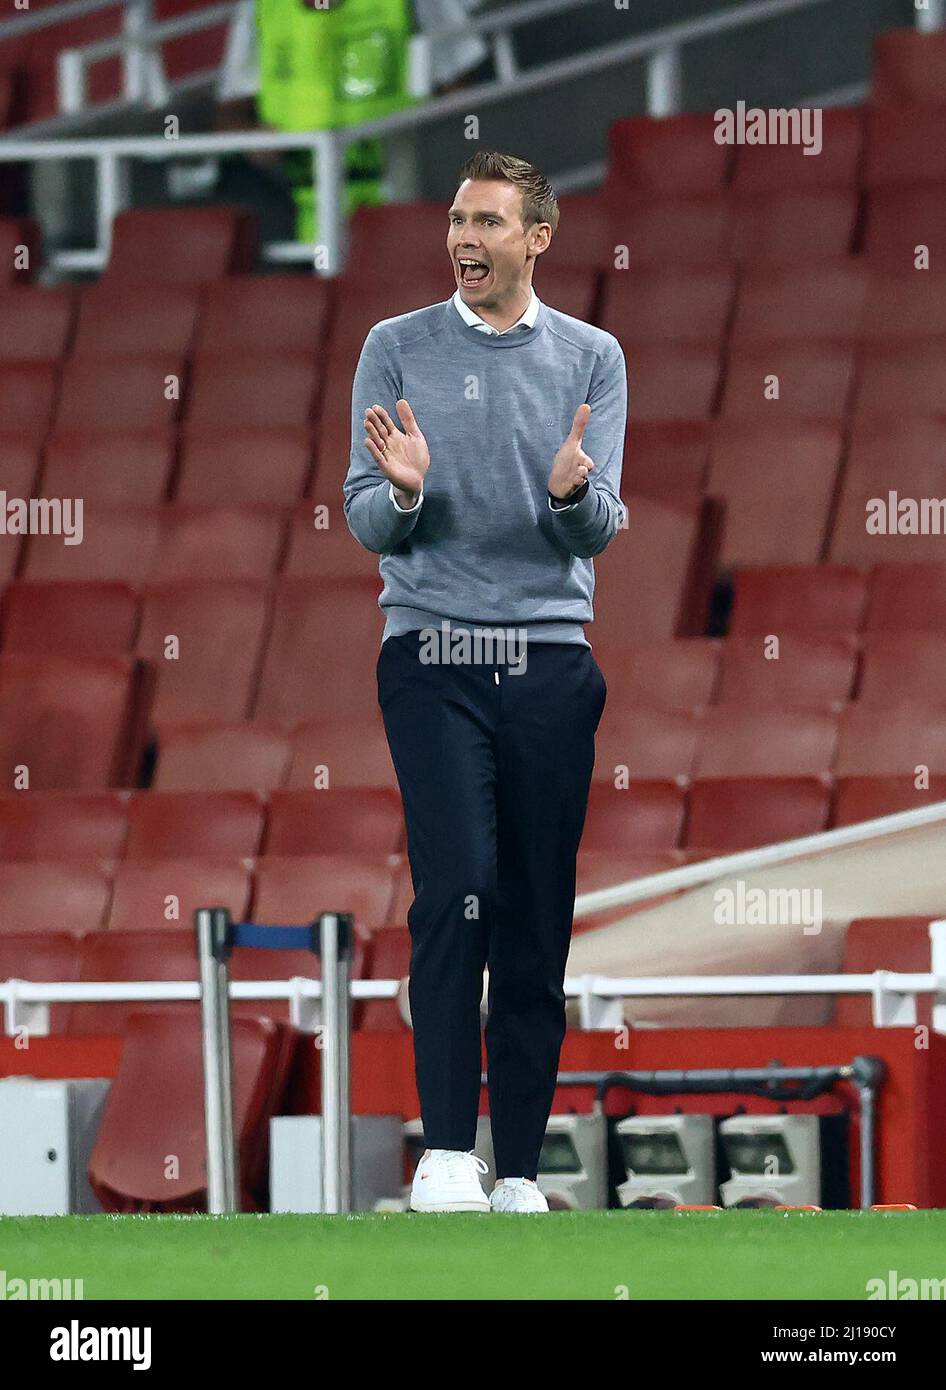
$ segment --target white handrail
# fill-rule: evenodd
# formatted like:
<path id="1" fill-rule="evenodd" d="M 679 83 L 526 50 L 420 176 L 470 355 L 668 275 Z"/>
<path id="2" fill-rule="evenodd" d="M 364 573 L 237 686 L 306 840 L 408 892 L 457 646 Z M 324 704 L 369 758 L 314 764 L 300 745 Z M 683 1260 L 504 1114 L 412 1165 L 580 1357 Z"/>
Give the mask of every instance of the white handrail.
<path id="1" fill-rule="evenodd" d="M 596 913 L 650 899 L 683 889 L 696 887 L 738 873 L 748 872 L 816 854 L 946 821 L 946 801 L 943 801 L 834 829 L 753 849 L 705 860 L 632 880 L 578 896 L 575 903 L 575 920 L 585 918 Z"/>
<path id="2" fill-rule="evenodd" d="M 593 1030 L 612 1030 L 623 1025 L 622 1001 L 633 998 L 789 996 L 827 994 L 871 996 L 874 1027 L 915 1026 L 917 994 L 933 993 L 933 1023 L 935 1031 L 946 1033 L 946 921 L 938 920 L 930 923 L 931 967 L 929 972 L 878 971 L 856 974 L 617 977 L 599 976 L 567 977 L 564 984 L 565 997 L 579 1000 L 581 1027 Z M 48 1032 L 48 1007 L 53 1004 L 78 1003 L 198 1001 L 199 983 L 159 981 L 41 983 L 10 979 L 0 982 L 0 1000 L 4 1009 L 4 1031 L 11 1036 L 25 1027 L 39 1035 Z M 321 998 L 322 982 L 302 976 L 284 980 L 230 982 L 230 998 L 256 1000 L 289 1000 L 294 1022 L 303 1027 L 317 1027 L 311 1004 Z M 399 980 L 352 980 L 351 997 L 356 1000 L 397 998 L 402 986 Z"/>

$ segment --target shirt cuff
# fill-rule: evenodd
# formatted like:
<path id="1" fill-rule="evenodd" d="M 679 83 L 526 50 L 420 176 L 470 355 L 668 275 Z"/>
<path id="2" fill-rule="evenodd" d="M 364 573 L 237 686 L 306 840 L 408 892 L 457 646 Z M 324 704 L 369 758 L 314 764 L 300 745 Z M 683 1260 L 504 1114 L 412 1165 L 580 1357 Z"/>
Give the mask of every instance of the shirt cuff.
<path id="1" fill-rule="evenodd" d="M 397 501 L 393 484 L 389 484 L 389 495 L 392 503 L 397 511 L 403 514 L 410 514 L 417 511 L 421 506 L 423 499 L 423 490 L 422 488 L 413 507 L 409 508 L 403 508 Z"/>
<path id="2" fill-rule="evenodd" d="M 571 510 L 580 505 L 587 495 L 590 485 L 587 480 L 578 491 L 578 494 L 573 502 L 557 506 L 553 505 L 553 499 L 550 493 L 548 495 L 548 505 L 550 510 L 556 513 L 560 513 L 566 511 Z"/>

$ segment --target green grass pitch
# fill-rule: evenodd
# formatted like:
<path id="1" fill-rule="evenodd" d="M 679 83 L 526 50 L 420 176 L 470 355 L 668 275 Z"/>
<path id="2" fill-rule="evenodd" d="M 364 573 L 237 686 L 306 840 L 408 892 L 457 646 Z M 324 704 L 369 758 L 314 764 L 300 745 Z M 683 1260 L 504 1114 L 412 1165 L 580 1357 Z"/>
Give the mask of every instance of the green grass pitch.
<path id="1" fill-rule="evenodd" d="M 453 1299 L 630 1300 L 677 1299 L 868 1299 L 868 1280 L 946 1278 L 946 1210 L 883 1214 L 850 1212 L 795 1213 L 743 1210 L 717 1213 L 629 1212 L 553 1213 L 547 1216 L 365 1214 L 346 1217 L 279 1215 L 221 1217 L 111 1216 L 0 1219 L 0 1279 L 82 1279 L 84 1299 L 449 1300 Z"/>

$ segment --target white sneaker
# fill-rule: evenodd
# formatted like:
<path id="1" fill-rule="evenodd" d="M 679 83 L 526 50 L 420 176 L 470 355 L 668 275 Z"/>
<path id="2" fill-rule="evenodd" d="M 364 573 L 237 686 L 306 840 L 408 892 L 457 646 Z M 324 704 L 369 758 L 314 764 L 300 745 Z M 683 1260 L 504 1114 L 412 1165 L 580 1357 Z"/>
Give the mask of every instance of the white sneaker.
<path id="1" fill-rule="evenodd" d="M 415 1212 L 489 1212 L 490 1206 L 478 1175 L 488 1173 L 488 1165 L 472 1152 L 433 1149 L 421 1159 L 414 1174 L 411 1192 L 410 1209 Z"/>
<path id="2" fill-rule="evenodd" d="M 533 1180 L 522 1178 L 506 1178 L 496 1184 L 490 1197 L 490 1209 L 495 1212 L 508 1213 L 549 1213 L 548 1203 L 544 1195 Z"/>

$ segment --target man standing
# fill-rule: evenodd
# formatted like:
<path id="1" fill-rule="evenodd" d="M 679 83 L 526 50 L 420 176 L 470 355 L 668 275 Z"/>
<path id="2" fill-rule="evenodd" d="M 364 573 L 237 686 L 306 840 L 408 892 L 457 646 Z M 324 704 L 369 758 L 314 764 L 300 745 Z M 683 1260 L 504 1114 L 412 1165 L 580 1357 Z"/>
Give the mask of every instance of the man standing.
<path id="1" fill-rule="evenodd" d="M 351 465 L 344 487 L 346 519 L 354 537 L 380 557 L 386 623 L 377 668 L 378 696 L 404 806 L 412 880 L 410 997 L 417 1080 L 427 1149 L 414 1175 L 411 1204 L 414 1211 L 547 1211 L 535 1182 L 565 1028 L 563 983 L 573 918 L 576 866 L 606 685 L 582 628 L 592 618 L 593 556 L 602 552 L 625 521 L 619 490 L 628 395 L 623 353 L 615 337 L 545 306 L 532 289 L 534 265 L 550 244 L 560 215 L 552 187 L 533 165 L 510 155 L 480 151 L 466 165 L 448 219 L 447 246 L 458 286 L 452 299 L 375 325 L 366 338 L 353 384 Z M 488 1203 L 479 1181 L 485 1166 L 473 1154 L 481 1075 L 480 1010 L 484 966 L 490 970 L 486 1037 L 491 1125 L 498 1182 Z M 396 248 L 385 248 L 397 274 Z"/>

